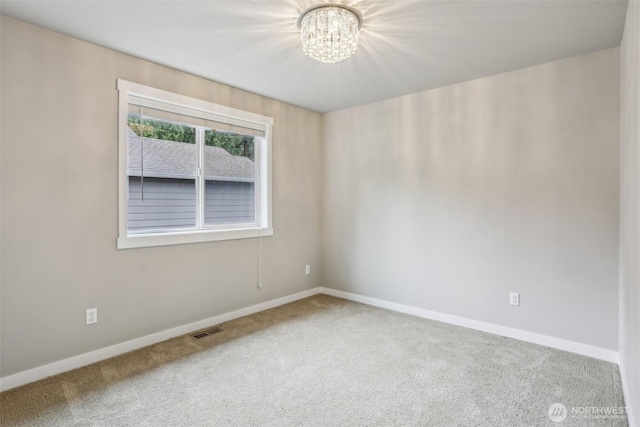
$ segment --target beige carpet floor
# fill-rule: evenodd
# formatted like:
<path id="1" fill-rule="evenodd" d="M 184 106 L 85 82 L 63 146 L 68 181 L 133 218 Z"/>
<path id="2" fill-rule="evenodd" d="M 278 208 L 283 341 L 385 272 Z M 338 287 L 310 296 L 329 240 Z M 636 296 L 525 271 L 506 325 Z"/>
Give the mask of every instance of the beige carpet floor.
<path id="1" fill-rule="evenodd" d="M 222 324 L 223 332 L 197 340 L 187 335 L 15 389 L 0 394 L 1 426 L 408 426 L 627 426 L 625 418 L 574 418 L 572 407 L 624 407 L 617 365 L 565 352 L 321 295 Z M 548 415 L 549 406 L 561 402 L 570 412 L 565 420 L 556 424 Z"/>

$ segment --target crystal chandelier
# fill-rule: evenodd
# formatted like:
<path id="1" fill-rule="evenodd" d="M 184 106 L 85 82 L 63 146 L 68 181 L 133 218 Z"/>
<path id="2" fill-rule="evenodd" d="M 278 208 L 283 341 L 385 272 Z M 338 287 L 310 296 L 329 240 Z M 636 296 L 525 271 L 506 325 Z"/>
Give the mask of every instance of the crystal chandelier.
<path id="1" fill-rule="evenodd" d="M 352 8 L 341 5 L 327 4 L 309 8 L 301 14 L 298 20 L 304 52 L 310 57 L 324 63 L 334 63 L 350 57 L 356 50 L 358 43 L 358 36 L 362 23 L 362 18 L 358 11 Z"/>

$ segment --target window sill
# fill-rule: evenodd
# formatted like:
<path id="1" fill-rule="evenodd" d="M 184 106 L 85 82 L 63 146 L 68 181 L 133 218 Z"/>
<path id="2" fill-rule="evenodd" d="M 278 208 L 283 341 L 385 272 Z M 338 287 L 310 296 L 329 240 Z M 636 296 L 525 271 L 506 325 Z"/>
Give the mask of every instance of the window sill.
<path id="1" fill-rule="evenodd" d="M 269 227 L 267 228 L 249 228 L 233 229 L 178 232 L 157 234 L 150 234 L 132 235 L 117 238 L 117 250 L 147 247 L 161 246 L 208 242 L 263 237 L 273 235 L 273 228 Z"/>

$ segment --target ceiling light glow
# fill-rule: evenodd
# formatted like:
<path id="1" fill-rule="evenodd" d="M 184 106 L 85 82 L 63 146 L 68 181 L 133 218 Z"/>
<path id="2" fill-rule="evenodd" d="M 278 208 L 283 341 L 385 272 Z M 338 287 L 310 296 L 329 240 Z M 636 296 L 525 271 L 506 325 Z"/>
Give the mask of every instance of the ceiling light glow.
<path id="1" fill-rule="evenodd" d="M 355 9 L 341 5 L 328 4 L 312 7 L 301 14 L 298 21 L 304 53 L 310 57 L 324 63 L 334 63 L 346 59 L 355 53 L 358 43 L 359 31 L 362 25 L 362 19 L 360 13 Z"/>

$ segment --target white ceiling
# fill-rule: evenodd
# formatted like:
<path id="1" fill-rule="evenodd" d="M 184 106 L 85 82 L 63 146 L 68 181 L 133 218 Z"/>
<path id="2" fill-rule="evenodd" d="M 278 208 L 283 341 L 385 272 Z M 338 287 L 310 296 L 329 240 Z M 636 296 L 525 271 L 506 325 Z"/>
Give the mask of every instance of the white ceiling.
<path id="1" fill-rule="evenodd" d="M 358 49 L 353 57 L 336 64 L 323 64 L 308 58 L 302 51 L 296 21 L 301 11 L 322 0 L 107 1 L 2 1 L 0 9 L 3 14 L 106 47 L 319 112 L 327 112 L 500 73 L 550 61 L 620 45 L 627 1 L 559 0 L 529 1 L 522 0 L 496 1 L 345 0 L 341 2 L 359 9 L 365 18 Z"/>

